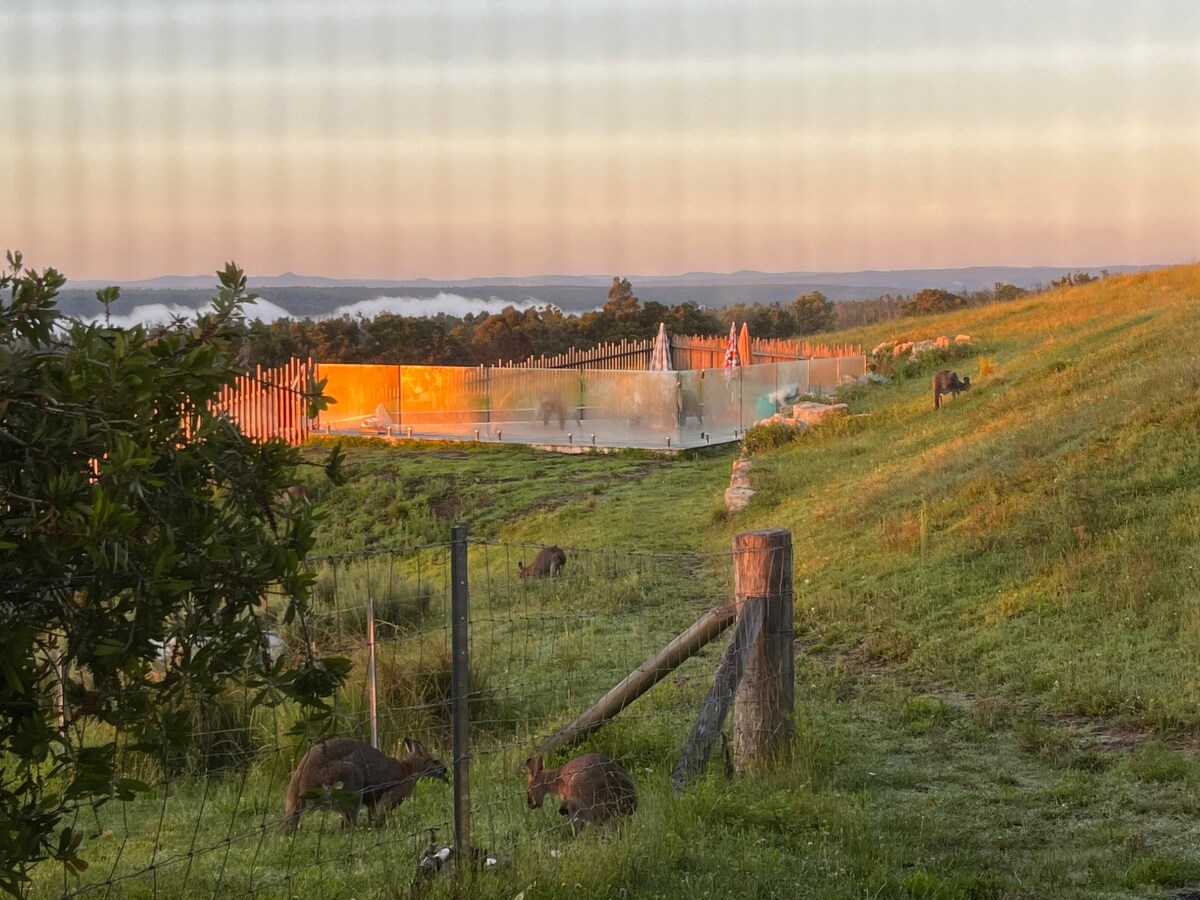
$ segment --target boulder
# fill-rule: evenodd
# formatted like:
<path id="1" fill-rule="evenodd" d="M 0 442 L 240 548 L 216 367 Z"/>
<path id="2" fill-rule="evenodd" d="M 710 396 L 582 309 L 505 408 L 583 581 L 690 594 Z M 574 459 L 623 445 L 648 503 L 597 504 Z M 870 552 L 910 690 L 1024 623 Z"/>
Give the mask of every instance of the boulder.
<path id="1" fill-rule="evenodd" d="M 845 414 L 848 410 L 848 405 L 843 403 L 831 405 L 807 401 L 793 405 L 790 418 L 796 425 L 807 427 L 820 422 L 830 415 Z"/>
<path id="2" fill-rule="evenodd" d="M 751 460 L 744 458 L 738 458 L 733 464 L 730 485 L 725 491 L 724 496 L 725 510 L 730 514 L 739 512 L 747 506 L 755 492 L 749 485 L 749 475 L 751 467 Z"/>
<path id="3" fill-rule="evenodd" d="M 731 514 L 739 512 L 746 508 L 755 492 L 751 488 L 731 487 L 725 491 L 724 498 L 726 512 Z"/>

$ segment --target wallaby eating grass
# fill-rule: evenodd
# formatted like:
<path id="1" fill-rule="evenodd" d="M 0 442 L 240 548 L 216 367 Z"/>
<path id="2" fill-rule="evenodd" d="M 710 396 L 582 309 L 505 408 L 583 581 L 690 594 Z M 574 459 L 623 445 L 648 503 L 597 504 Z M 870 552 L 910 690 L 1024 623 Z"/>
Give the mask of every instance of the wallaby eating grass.
<path id="1" fill-rule="evenodd" d="M 971 386 L 969 377 L 965 377 L 960 380 L 956 372 L 952 372 L 948 370 L 941 370 L 934 375 L 932 380 L 935 409 L 940 409 L 942 395 L 950 394 L 956 399 L 960 392 L 970 390 Z"/>
<path id="2" fill-rule="evenodd" d="M 585 824 L 602 824 L 632 815 L 637 807 L 636 786 L 620 765 L 608 756 L 600 753 L 587 753 L 573 759 L 556 769 L 544 769 L 542 756 L 532 757 L 526 761 L 528 807 L 535 809 L 540 807 L 546 794 L 553 793 L 560 798 L 559 814 L 568 816 L 575 834 Z"/>
<path id="3" fill-rule="evenodd" d="M 405 738 L 406 756 L 401 759 L 393 758 L 356 739 L 336 738 L 315 745 L 306 752 L 292 776 L 285 797 L 285 816 L 280 830 L 287 835 L 294 832 L 302 816 L 312 804 L 322 802 L 317 792 L 339 784 L 346 797 L 332 800 L 342 816 L 344 829 L 355 825 L 362 804 L 368 807 L 368 821 L 376 827 L 383 825 L 390 810 L 408 798 L 420 778 L 427 777 L 449 782 L 446 766 L 417 741 Z"/>
<path id="4" fill-rule="evenodd" d="M 523 562 L 518 562 L 519 577 L 523 579 L 530 577 L 553 577 L 560 573 L 566 564 L 566 553 L 556 545 L 540 549 L 535 556 L 531 565 L 525 566 Z"/>

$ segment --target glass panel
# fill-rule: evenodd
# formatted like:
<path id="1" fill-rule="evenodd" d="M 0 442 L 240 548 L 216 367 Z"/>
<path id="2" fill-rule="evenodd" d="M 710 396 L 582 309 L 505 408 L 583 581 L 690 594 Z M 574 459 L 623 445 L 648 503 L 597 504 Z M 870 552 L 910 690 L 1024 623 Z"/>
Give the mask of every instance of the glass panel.
<path id="1" fill-rule="evenodd" d="M 798 360 L 778 363 L 777 379 L 780 405 L 785 406 L 795 403 L 799 396 L 809 392 L 809 360 Z"/>
<path id="2" fill-rule="evenodd" d="M 742 377 L 743 381 L 743 398 L 742 419 L 744 428 L 749 428 L 756 422 L 769 418 L 780 410 L 780 400 L 777 379 L 778 363 L 754 365 L 743 367 Z"/>
<path id="3" fill-rule="evenodd" d="M 546 370 L 491 368 L 488 388 L 491 404 L 490 438 L 527 443 L 578 443 L 582 431 L 580 381 L 579 372 L 569 369 Z"/>
<path id="4" fill-rule="evenodd" d="M 529 369 L 321 364 L 319 377 L 327 379 L 326 391 L 337 403 L 320 416 L 320 426 L 336 430 L 432 438 L 472 438 L 542 444 L 650 447 L 688 447 L 729 440 L 794 402 L 801 393 L 832 391 L 844 375 L 860 375 L 866 370 L 865 356 L 790 361 L 741 367 L 727 377 L 723 368 L 660 372 L 617 370 Z"/>
<path id="5" fill-rule="evenodd" d="M 676 405 L 678 373 L 667 371 L 587 370 L 581 372 L 583 387 L 583 430 L 590 444 L 594 434 L 596 446 L 662 447 L 678 445 L 678 419 Z"/>
<path id="6" fill-rule="evenodd" d="M 815 358 L 810 360 L 810 372 L 811 392 L 818 395 L 828 394 L 838 386 L 838 370 L 839 362 L 838 358 Z"/>
<path id="7" fill-rule="evenodd" d="M 326 380 L 325 393 L 336 401 L 320 414 L 318 421 L 319 427 L 337 431 L 361 431 L 373 433 L 386 430 L 389 420 L 394 421 L 398 412 L 399 396 L 399 367 L 394 365 L 323 364 L 319 365 L 318 378 Z"/>
<path id="8" fill-rule="evenodd" d="M 839 360 L 839 381 L 849 376 L 859 378 L 866 375 L 867 371 L 867 361 L 864 355 L 841 357 Z"/>
<path id="9" fill-rule="evenodd" d="M 679 393 L 680 441 L 683 446 L 700 446 L 713 441 L 733 439 L 734 431 L 740 428 L 739 402 L 740 392 L 740 379 L 733 377 L 726 381 L 723 368 L 685 371 L 679 373 Z"/>
<path id="10" fill-rule="evenodd" d="M 454 437 L 471 436 L 475 430 L 485 430 L 488 424 L 487 370 L 482 367 L 472 368 L 444 366 L 405 366 L 401 367 L 398 433 L 405 434 L 411 429 L 413 436 L 440 437 Z"/>

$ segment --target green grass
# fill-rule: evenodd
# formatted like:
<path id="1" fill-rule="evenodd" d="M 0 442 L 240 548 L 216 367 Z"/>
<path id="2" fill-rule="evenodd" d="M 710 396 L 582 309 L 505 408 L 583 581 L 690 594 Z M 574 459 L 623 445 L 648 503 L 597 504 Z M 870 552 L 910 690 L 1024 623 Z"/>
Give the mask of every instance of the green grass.
<path id="1" fill-rule="evenodd" d="M 470 526 L 475 742 L 472 789 L 475 840 L 503 862 L 460 883 L 443 872 L 420 893 L 432 897 L 792 897 L 997 898 L 1170 896 L 1200 886 L 1200 819 L 1200 428 L 1200 268 L 1188 267 L 1104 281 L 1010 304 L 872 326 L 834 339 L 860 343 L 971 333 L 979 346 L 949 366 L 972 378 L 973 389 L 934 412 L 929 381 L 936 362 L 908 364 L 894 381 L 845 391 L 851 416 L 754 457 L 752 504 L 732 519 L 718 507 L 734 454 L 728 451 L 667 460 L 642 454 L 559 456 L 516 447 L 353 443 L 346 486 L 315 484 L 321 554 L 439 543 L 454 520 Z M 730 590 L 729 540 L 738 530 L 791 528 L 795 545 L 797 739 L 775 772 L 726 781 L 716 759 L 705 779 L 676 799 L 667 781 L 721 649 L 715 645 L 671 675 L 586 744 L 622 759 L 640 787 L 640 811 L 616 834 L 571 836 L 552 806 L 526 810 L 519 764 L 535 741 L 565 722 Z M 180 781 L 132 804 L 99 809 L 84 851 L 96 872 L 142 870 L 155 848 L 219 847 L 157 869 L 158 893 L 176 896 L 257 891 L 264 896 L 412 896 L 412 873 L 429 824 L 449 840 L 450 791 L 424 782 L 386 829 L 340 834 L 330 815 L 309 817 L 294 840 L 269 834 L 296 745 L 233 775 Z M 432 548 L 320 566 L 317 613 L 339 610 L 316 639 L 348 648 L 359 666 L 340 707 L 348 722 L 361 720 L 362 653 L 355 608 L 369 591 L 394 623 L 379 651 L 385 689 L 384 745 L 412 733 L 449 761 L 445 714 L 447 561 L 444 549 Z M 564 579 L 520 583 L 515 563 L 548 542 L 571 548 Z M 63 886 L 58 868 L 38 869 L 34 895 L 54 896 Z M 117 887 L 119 897 L 151 894 L 155 875 L 143 874 Z"/>

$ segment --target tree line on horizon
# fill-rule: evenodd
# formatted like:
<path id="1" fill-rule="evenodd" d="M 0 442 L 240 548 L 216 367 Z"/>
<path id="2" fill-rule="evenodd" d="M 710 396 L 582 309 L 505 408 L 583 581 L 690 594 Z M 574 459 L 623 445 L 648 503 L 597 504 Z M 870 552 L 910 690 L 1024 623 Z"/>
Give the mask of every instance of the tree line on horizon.
<path id="1" fill-rule="evenodd" d="M 652 340 L 662 322 L 670 334 L 715 336 L 729 333 L 730 326 L 745 323 L 751 335 L 758 338 L 808 338 L 821 333 L 907 317 L 929 315 L 965 308 L 1015 300 L 1047 288 L 1039 284 L 1031 290 L 997 282 L 993 289 L 959 293 L 929 287 L 910 296 L 886 294 L 878 298 L 834 303 L 818 290 L 799 296 L 789 303 L 739 303 L 717 310 L 689 301 L 671 306 L 654 300 L 640 301 L 627 278 L 614 277 L 605 305 L 599 310 L 569 315 L 550 305 L 520 309 L 510 306 L 497 313 L 413 316 L 385 313 L 372 317 L 344 315 L 333 319 L 282 318 L 268 324 L 255 319 L 243 324 L 242 357 L 248 366 L 278 367 L 294 357 L 346 363 L 433 365 L 480 365 L 593 348 L 602 343 Z M 1050 288 L 1087 283 L 1097 278 L 1082 271 L 1052 282 Z"/>

